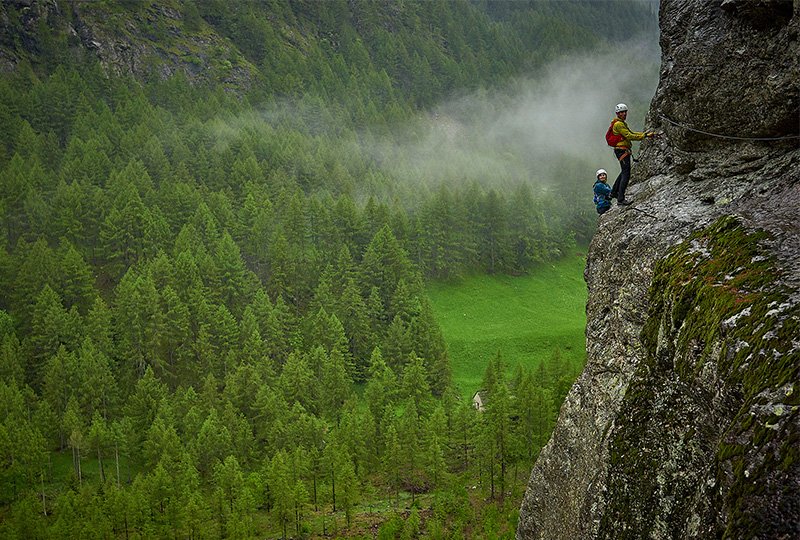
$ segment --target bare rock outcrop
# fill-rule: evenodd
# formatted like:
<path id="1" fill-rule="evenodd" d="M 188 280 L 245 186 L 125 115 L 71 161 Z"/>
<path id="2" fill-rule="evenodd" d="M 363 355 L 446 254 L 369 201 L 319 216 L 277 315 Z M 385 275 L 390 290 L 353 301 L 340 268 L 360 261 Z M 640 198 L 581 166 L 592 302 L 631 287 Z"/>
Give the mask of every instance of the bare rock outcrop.
<path id="1" fill-rule="evenodd" d="M 590 294 L 587 306 L 587 365 L 564 402 L 554 434 L 534 466 L 522 507 L 517 535 L 518 539 L 800 538 L 800 147 L 799 35 L 800 15 L 790 2 L 758 0 L 662 0 L 660 8 L 662 63 L 659 85 L 650 107 L 648 124 L 662 127 L 665 137 L 644 144 L 629 192 L 636 202 L 631 208 L 614 208 L 600 218 L 584 272 Z"/>

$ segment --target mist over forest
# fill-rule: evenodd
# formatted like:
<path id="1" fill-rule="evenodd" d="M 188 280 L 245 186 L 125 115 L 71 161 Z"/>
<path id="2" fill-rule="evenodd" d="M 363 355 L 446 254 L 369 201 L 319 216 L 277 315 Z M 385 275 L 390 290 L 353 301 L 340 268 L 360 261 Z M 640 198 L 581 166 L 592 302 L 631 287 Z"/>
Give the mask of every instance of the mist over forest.
<path id="1" fill-rule="evenodd" d="M 550 432 L 561 401 L 579 368 L 554 349 L 549 360 L 509 368 L 500 355 L 488 360 L 480 389 L 489 402 L 480 412 L 453 385 L 449 352 L 425 289 L 430 283 L 472 276 L 524 276 L 585 246 L 597 223 L 589 190 L 595 168 L 615 169 L 602 137 L 615 102 L 626 101 L 638 128 L 657 75 L 655 2 L 440 2 L 156 0 L 109 2 L 9 2 L 0 3 L 0 357 L 0 536 L 6 538 L 125 537 L 371 537 L 510 537 L 527 472 Z"/>
<path id="2" fill-rule="evenodd" d="M 614 171 L 618 168 L 602 137 L 612 116 L 613 105 L 624 100 L 631 108 L 631 127 L 644 130 L 644 116 L 657 81 L 659 58 L 656 35 L 647 41 L 641 36 L 624 42 L 620 52 L 566 53 L 537 70 L 535 74 L 524 74 L 476 91 L 463 90 L 445 96 L 431 106 L 394 121 L 379 131 L 369 125 L 347 129 L 337 120 L 336 109 L 326 110 L 328 106 L 283 98 L 234 118 L 221 118 L 211 123 L 213 136 L 223 148 L 240 140 L 248 132 L 259 132 L 271 126 L 287 126 L 318 137 L 332 137 L 342 164 L 356 162 L 383 177 L 379 183 L 355 182 L 351 195 L 362 203 L 371 198 L 398 203 L 413 213 L 443 187 L 458 193 L 477 183 L 483 190 L 495 189 L 508 193 L 521 185 L 529 187 L 537 198 L 553 193 L 564 206 L 558 210 L 559 219 L 567 222 L 582 244 L 589 236 L 594 227 L 591 199 L 585 195 L 598 167 Z"/>
<path id="3" fill-rule="evenodd" d="M 457 189 L 475 181 L 485 188 L 506 188 L 525 182 L 538 189 L 561 185 L 564 162 L 574 171 L 576 163 L 586 167 L 589 180 L 593 177 L 592 167 L 610 167 L 613 157 L 603 143 L 602 136 L 611 118 L 614 104 L 623 100 L 631 106 L 631 124 L 642 128 L 646 110 L 657 81 L 659 55 L 655 38 L 648 42 L 640 38 L 626 43 L 620 53 L 568 54 L 544 66 L 534 75 L 521 75 L 498 85 L 472 92 L 447 95 L 430 107 L 391 124 L 386 133 L 364 135 L 356 125 L 352 138 L 345 138 L 340 152 L 358 154 L 386 175 L 408 187 L 434 190 L 442 185 Z M 286 124 L 320 135 L 337 136 L 342 130 L 331 113 L 283 99 L 263 109 L 249 112 L 240 118 L 220 121 L 215 135 L 222 144 L 231 144 L 246 128 L 257 129 L 262 122 L 267 125 Z M 586 178 L 569 178 L 570 186 L 585 188 Z M 387 193 L 374 192 L 364 194 L 385 198 Z M 389 197 L 393 189 L 406 190 L 388 185 Z"/>
<path id="4" fill-rule="evenodd" d="M 633 45 L 634 52 L 623 62 L 620 55 L 566 56 L 544 67 L 536 77 L 514 80 L 507 86 L 444 100 L 408 127 L 410 142 L 400 138 L 379 146 L 378 154 L 386 171 L 396 171 L 404 181 L 433 184 L 443 182 L 456 187 L 459 181 L 478 180 L 486 188 L 517 182 L 528 182 L 537 188 L 562 182 L 560 162 L 608 163 L 608 152 L 598 141 L 597 133 L 604 133 L 610 118 L 612 104 L 623 99 L 637 107 L 640 124 L 657 80 L 658 56 L 652 49 L 645 52 Z"/>

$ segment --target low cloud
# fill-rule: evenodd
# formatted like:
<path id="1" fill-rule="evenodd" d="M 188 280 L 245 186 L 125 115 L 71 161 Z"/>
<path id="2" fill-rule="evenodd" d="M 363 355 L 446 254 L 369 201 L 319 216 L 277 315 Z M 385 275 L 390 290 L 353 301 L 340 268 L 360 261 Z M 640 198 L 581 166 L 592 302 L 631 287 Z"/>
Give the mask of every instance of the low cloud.
<path id="1" fill-rule="evenodd" d="M 405 137 L 384 140 L 368 151 L 375 154 L 387 172 L 411 182 L 434 183 L 468 180 L 477 180 L 484 184 L 525 181 L 548 183 L 554 181 L 566 162 L 585 162 L 608 168 L 613 165 L 613 156 L 604 142 L 604 134 L 613 115 L 613 106 L 619 102 L 626 102 L 631 109 L 629 121 L 632 129 L 643 129 L 641 123 L 656 86 L 658 70 L 657 55 L 643 47 L 637 54 L 571 57 L 552 63 L 538 78 L 517 81 L 510 87 L 455 98 L 436 107 L 432 113 L 409 123 Z"/>

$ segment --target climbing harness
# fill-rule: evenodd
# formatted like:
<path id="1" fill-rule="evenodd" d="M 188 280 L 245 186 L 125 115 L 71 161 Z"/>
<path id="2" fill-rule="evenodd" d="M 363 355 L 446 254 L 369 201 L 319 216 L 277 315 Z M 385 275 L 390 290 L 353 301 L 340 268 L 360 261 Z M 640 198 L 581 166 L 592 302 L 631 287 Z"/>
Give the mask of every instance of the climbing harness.
<path id="1" fill-rule="evenodd" d="M 699 130 L 679 123 L 660 113 L 660 117 L 673 125 L 691 131 L 718 138 L 737 140 L 758 141 L 775 141 L 795 139 L 800 138 L 800 135 L 792 135 L 780 137 L 744 137 L 723 135 Z"/>
<path id="2" fill-rule="evenodd" d="M 622 162 L 627 156 L 630 156 L 632 161 L 635 163 L 639 163 L 639 158 L 635 157 L 633 154 L 632 149 L 628 149 L 618 158 L 618 161 Z"/>

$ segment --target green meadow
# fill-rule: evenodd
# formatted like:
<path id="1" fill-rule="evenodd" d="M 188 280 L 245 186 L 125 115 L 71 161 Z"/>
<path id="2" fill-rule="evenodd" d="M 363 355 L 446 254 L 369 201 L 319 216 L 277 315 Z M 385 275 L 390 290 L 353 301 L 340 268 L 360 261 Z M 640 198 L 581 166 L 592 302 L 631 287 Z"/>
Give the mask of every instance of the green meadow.
<path id="1" fill-rule="evenodd" d="M 552 263 L 543 264 L 524 277 L 474 275 L 455 282 L 429 284 L 427 291 L 450 353 L 454 381 L 462 395 L 469 397 L 478 390 L 488 361 L 499 352 L 512 373 L 517 364 L 532 368 L 558 354 L 576 369 L 585 362 L 585 305 L 587 296 L 583 273 L 586 258 L 582 255 L 574 255 Z"/>

